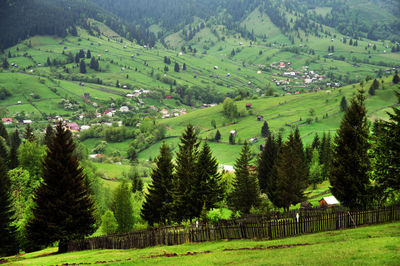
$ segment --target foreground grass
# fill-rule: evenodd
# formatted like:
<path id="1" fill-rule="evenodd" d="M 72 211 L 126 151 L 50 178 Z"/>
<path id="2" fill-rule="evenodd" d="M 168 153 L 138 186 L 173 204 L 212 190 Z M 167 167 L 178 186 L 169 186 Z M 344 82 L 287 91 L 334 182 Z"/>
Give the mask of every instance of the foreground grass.
<path id="1" fill-rule="evenodd" d="M 248 265 L 271 264 L 285 264 L 289 265 L 298 264 L 325 264 L 329 265 L 346 264 L 398 265 L 400 258 L 400 222 L 396 223 L 338 231 L 334 231 L 276 240 L 270 241 L 243 240 L 210 242 L 195 244 L 187 244 L 176 246 L 169 246 L 155 247 L 138 250 L 100 250 L 86 251 L 63 254 L 53 254 L 58 249 L 52 248 L 33 253 L 25 254 L 21 256 L 7 258 L 11 265 L 43 265 L 71 263 L 91 263 L 102 262 L 113 265 L 132 264 L 186 265 L 191 264 L 203 265 L 216 264 L 244 264 Z M 258 248 L 282 245 L 293 245 L 296 244 L 307 244 L 303 246 L 263 249 L 223 251 L 225 249 Z M 196 252 L 201 253 L 196 255 L 164 257 L 150 257 L 167 253 L 185 254 L 188 252 Z"/>

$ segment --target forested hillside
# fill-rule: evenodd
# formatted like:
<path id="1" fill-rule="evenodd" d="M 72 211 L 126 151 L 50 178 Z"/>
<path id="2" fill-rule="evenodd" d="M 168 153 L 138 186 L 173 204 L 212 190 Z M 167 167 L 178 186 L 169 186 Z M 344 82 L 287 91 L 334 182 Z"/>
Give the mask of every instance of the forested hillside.
<path id="1" fill-rule="evenodd" d="M 131 40 L 136 39 L 140 43 L 150 44 L 154 45 L 155 40 L 155 36 L 142 28 L 131 25 L 124 24 L 118 17 L 98 7 L 89 1 L 85 0 L 17 0 L 13 1 L 0 1 L 0 50 L 16 44 L 20 41 L 36 35 L 52 35 L 61 37 L 65 37 L 68 33 L 77 36 L 76 27 L 79 26 L 88 29 L 93 36 L 99 33 L 97 29 L 88 23 L 88 17 L 103 22 L 116 32 L 125 37 Z"/>

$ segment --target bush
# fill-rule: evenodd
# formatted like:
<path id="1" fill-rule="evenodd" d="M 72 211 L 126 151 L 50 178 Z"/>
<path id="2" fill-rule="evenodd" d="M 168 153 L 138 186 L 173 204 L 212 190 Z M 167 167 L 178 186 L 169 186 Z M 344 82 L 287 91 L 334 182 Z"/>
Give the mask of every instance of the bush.
<path id="1" fill-rule="evenodd" d="M 233 213 L 230 209 L 224 208 L 215 208 L 208 211 L 206 217 L 207 215 L 207 218 L 210 222 L 215 223 L 221 220 L 226 220 L 231 218 L 233 214 Z"/>
<path id="2" fill-rule="evenodd" d="M 102 233 L 106 235 L 115 233 L 117 229 L 118 225 L 116 220 L 112 211 L 108 210 L 107 210 L 105 214 L 102 216 L 101 221 L 102 219 L 101 229 Z"/>

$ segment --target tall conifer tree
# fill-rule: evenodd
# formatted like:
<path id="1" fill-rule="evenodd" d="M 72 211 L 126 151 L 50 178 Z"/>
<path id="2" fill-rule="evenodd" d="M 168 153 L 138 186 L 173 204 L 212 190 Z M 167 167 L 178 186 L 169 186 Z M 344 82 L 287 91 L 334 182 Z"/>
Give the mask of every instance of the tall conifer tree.
<path id="1" fill-rule="evenodd" d="M 295 132 L 290 134 L 288 141 L 283 144 L 276 163 L 275 167 L 277 174 L 276 192 L 277 196 L 278 207 L 282 207 L 286 210 L 289 210 L 290 205 L 300 203 L 306 199 L 304 192 L 308 185 L 308 180 L 309 170 L 304 156 L 303 147 L 298 128 L 296 128 Z"/>
<path id="2" fill-rule="evenodd" d="M 19 164 L 18 159 L 18 149 L 21 143 L 21 138 L 20 140 L 19 134 L 17 130 L 15 130 L 10 136 L 10 143 L 9 162 L 9 168 L 12 169 L 16 168 L 18 165 Z"/>
<path id="3" fill-rule="evenodd" d="M 279 149 L 280 149 L 279 145 L 277 141 L 273 135 L 269 135 L 264 147 L 258 159 L 258 168 L 257 168 L 259 183 L 261 191 L 267 194 L 269 200 L 275 205 L 277 204 L 276 197 L 276 172 L 274 169 L 274 165 L 278 156 Z"/>
<path id="4" fill-rule="evenodd" d="M 7 168 L 6 164 L 0 156 L 0 256 L 9 256 L 18 253 L 18 246 L 16 238 L 16 229 L 14 225 L 14 213 L 12 205 L 10 181 L 7 172 Z"/>
<path id="5" fill-rule="evenodd" d="M 49 145 L 47 153 L 43 163 L 42 181 L 34 194 L 34 206 L 32 210 L 33 217 L 29 220 L 26 228 L 28 237 L 33 243 L 40 245 L 47 246 L 59 240 L 59 252 L 65 252 L 67 247 L 66 245 L 69 240 L 79 239 L 91 234 L 95 231 L 94 205 L 89 194 L 89 190 L 85 182 L 87 178 L 80 167 L 79 162 L 73 154 L 75 147 L 70 130 L 65 129 L 60 121 L 56 128 L 56 133 L 52 143 Z"/>
<path id="6" fill-rule="evenodd" d="M 161 223 L 165 224 L 171 220 L 173 197 L 172 199 L 173 183 L 173 172 L 174 166 L 172 162 L 172 155 L 170 149 L 164 142 L 160 149 L 160 155 L 155 159 L 156 166 L 153 170 L 151 175 L 152 181 L 148 188 L 148 192 L 145 196 L 145 201 L 143 204 L 141 214 L 142 218 L 147 221 L 151 226 L 155 223 Z"/>
<path id="7" fill-rule="evenodd" d="M 179 150 L 176 157 L 174 180 L 174 204 L 175 220 L 179 222 L 186 219 L 191 219 L 196 217 L 196 203 L 191 199 L 192 194 L 191 192 L 193 183 L 196 178 L 196 164 L 198 156 L 199 143 L 193 126 L 189 124 L 180 139 Z"/>
<path id="8" fill-rule="evenodd" d="M 216 203 L 220 202 L 224 196 L 224 191 L 221 182 L 221 175 L 218 171 L 218 163 L 216 159 L 212 155 L 211 150 L 208 144 L 204 143 L 202 148 L 198 155 L 198 159 L 196 163 L 196 171 L 195 179 L 193 183 L 191 193 L 192 193 L 191 197 L 195 205 L 195 216 L 199 217 L 204 206 L 206 210 L 216 207 Z"/>
<path id="9" fill-rule="evenodd" d="M 335 145 L 333 153 L 332 166 L 329 177 L 331 186 L 330 190 L 335 197 L 344 205 L 350 208 L 364 208 L 368 205 L 370 198 L 368 187 L 370 183 L 368 172 L 370 169 L 370 161 L 367 153 L 370 146 L 368 141 L 369 135 L 369 127 L 366 114 L 364 91 L 361 91 L 352 99 L 349 107 L 343 117 L 341 123 L 334 141 Z"/>
<path id="10" fill-rule="evenodd" d="M 235 172 L 236 177 L 233 186 L 233 190 L 228 199 L 229 203 L 234 209 L 239 211 L 244 214 L 249 214 L 251 207 L 258 207 L 261 201 L 258 181 L 256 175 L 250 172 L 249 167 L 249 163 L 253 160 L 250 150 L 250 148 L 245 140 L 241 153 L 236 161 L 234 166 Z"/>
<path id="11" fill-rule="evenodd" d="M 393 107 L 393 112 L 387 113 L 391 120 L 387 121 L 381 121 L 374 127 L 374 137 L 375 143 L 373 151 L 374 151 L 373 168 L 374 170 L 373 177 L 376 182 L 376 188 L 380 191 L 378 191 L 383 200 L 390 196 L 395 191 L 400 191 L 400 108 Z M 399 104 L 400 102 L 400 94 L 397 90 L 395 93 Z"/>

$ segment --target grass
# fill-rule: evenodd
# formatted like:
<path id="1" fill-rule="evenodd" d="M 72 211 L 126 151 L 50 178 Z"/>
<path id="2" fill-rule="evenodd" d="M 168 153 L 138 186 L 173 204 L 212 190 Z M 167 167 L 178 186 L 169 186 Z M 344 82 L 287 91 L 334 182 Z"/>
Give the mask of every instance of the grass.
<path id="1" fill-rule="evenodd" d="M 203 265 L 241 264 L 252 265 L 262 265 L 266 264 L 277 265 L 319 265 L 323 264 L 336 265 L 397 265 L 400 258 L 400 222 L 395 223 L 320 233 L 270 241 L 262 240 L 242 240 L 209 242 L 196 244 L 192 243 L 176 246 L 161 246 L 137 250 L 97 250 L 76 252 L 64 254 L 54 254 L 57 248 L 50 248 L 37 252 L 25 254 L 15 257 L 6 258 L 10 265 L 50 265 L 68 263 L 93 263 L 101 261 L 115 265 L 130 264 L 141 265 L 145 264 L 160 265 L 184 265 L 188 264 Z M 243 250 L 223 251 L 226 249 L 255 248 L 284 245 L 293 245 L 295 244 L 308 244 L 303 246 L 259 250 Z M 209 253 L 191 256 L 169 257 L 149 257 L 166 253 L 186 254 L 188 252 L 204 252 L 209 250 Z"/>

